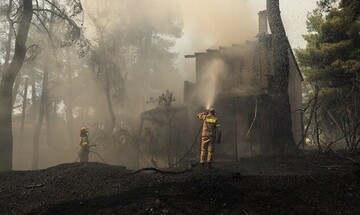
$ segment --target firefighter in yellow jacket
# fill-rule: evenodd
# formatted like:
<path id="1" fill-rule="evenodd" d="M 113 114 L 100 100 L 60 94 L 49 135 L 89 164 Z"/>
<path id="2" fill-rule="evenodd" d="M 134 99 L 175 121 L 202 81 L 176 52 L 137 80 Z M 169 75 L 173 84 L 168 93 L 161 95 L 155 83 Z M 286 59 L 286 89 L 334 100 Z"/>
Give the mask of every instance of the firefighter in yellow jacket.
<path id="1" fill-rule="evenodd" d="M 201 149 L 200 160 L 201 168 L 204 168 L 206 162 L 207 164 L 209 169 L 211 169 L 212 168 L 213 156 L 215 146 L 215 142 L 218 144 L 222 143 L 221 142 L 221 133 L 220 124 L 218 119 L 216 116 L 216 112 L 214 108 L 210 108 L 207 112 L 204 112 L 197 114 L 198 118 L 203 121 L 202 130 Z"/>
<path id="2" fill-rule="evenodd" d="M 85 126 L 80 129 L 80 138 L 81 136 L 80 142 L 81 150 L 80 148 L 79 154 L 80 162 L 88 162 L 88 158 L 90 150 L 90 147 L 95 146 L 97 145 L 95 144 L 90 144 L 89 139 L 89 133 L 88 128 L 86 128 Z"/>

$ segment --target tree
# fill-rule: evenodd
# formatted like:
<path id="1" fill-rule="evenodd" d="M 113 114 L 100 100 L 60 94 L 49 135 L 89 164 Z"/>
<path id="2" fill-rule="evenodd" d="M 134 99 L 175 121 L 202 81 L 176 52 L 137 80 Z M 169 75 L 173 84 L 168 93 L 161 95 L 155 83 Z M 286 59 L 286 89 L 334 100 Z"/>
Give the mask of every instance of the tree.
<path id="1" fill-rule="evenodd" d="M 157 126 L 156 130 L 163 130 L 164 135 L 162 139 L 163 139 L 163 146 L 161 146 L 166 153 L 168 165 L 170 166 L 172 165 L 174 150 L 174 146 L 172 143 L 175 141 L 171 141 L 172 132 L 170 131 L 173 129 L 178 129 L 173 125 L 173 120 L 176 114 L 183 109 L 174 107 L 174 103 L 176 99 L 173 92 L 167 90 L 156 98 L 150 97 L 146 104 L 156 104 L 157 106 L 149 112 L 145 112 L 141 115 L 144 120 L 145 118 Z M 148 141 L 145 141 L 145 144 L 149 144 L 147 147 L 149 151 L 160 153 L 154 149 L 160 146 L 157 146 Z M 146 133 L 150 134 L 149 131 L 149 127 Z"/>
<path id="2" fill-rule="evenodd" d="M 323 125 L 320 124 L 321 134 L 321 141 L 324 144 L 335 141 L 344 140 L 346 147 L 352 150 L 356 150 L 360 142 L 360 114 L 359 110 L 360 106 L 359 102 L 360 96 L 360 23 L 360 2 L 355 0 L 343 0 L 339 1 L 329 0 L 324 0 L 319 2 L 319 7 L 310 14 L 309 13 L 307 24 L 309 35 L 304 35 L 304 39 L 308 42 L 306 48 L 297 50 L 296 54 L 302 67 L 308 82 L 314 86 L 319 85 L 319 100 L 321 100 L 321 106 L 318 110 L 318 116 L 323 121 Z"/>
<path id="3" fill-rule="evenodd" d="M 13 146 L 12 125 L 12 95 L 13 87 L 15 79 L 21 68 L 23 64 L 25 58 L 26 52 L 26 42 L 32 18 L 33 12 L 33 8 L 32 1 L 27 0 L 23 0 L 23 11 L 22 15 L 17 32 L 15 42 L 15 52 L 12 60 L 9 66 L 5 70 L 0 85 L 0 137 L 1 135 L 0 144 L 0 171 L 12 170 L 12 150 Z"/>
<path id="4" fill-rule="evenodd" d="M 123 100 L 125 93 L 125 80 L 124 76 L 125 72 L 123 72 L 125 69 L 125 60 L 123 59 L 122 48 L 122 38 L 118 36 L 116 37 L 113 33 L 109 31 L 106 25 L 102 24 L 100 18 L 101 16 L 98 12 L 97 17 L 91 17 L 92 23 L 95 27 L 97 35 L 96 42 L 97 44 L 92 48 L 91 53 L 91 58 L 93 69 L 95 70 L 96 76 L 103 86 L 105 92 L 107 104 L 108 111 L 110 116 L 111 122 L 107 130 L 109 134 L 115 129 L 116 123 L 116 118 L 113 105 L 115 101 L 121 102 Z"/>
<path id="5" fill-rule="evenodd" d="M 6 19 L 6 23 L 3 24 L 6 30 L 3 34 L 7 35 L 6 41 L 4 45 L 5 48 L 4 53 L 5 53 L 4 60 L 4 68 L 7 68 L 9 64 L 13 46 L 12 44 L 13 42 L 14 26 L 16 22 L 18 22 L 19 17 L 13 15 L 16 4 L 13 0 L 9 0 L 8 2 L 9 3 L 4 5 L 4 11 Z M 13 89 L 13 96 L 12 103 L 14 107 L 14 105 L 16 96 L 18 92 L 20 85 L 21 79 L 22 78 L 18 77 L 15 79 L 15 83 Z M 15 21 L 10 17 L 14 16 Z"/>
<path id="6" fill-rule="evenodd" d="M 33 10 L 37 11 L 34 13 L 38 19 L 43 30 L 47 35 L 47 46 L 45 52 L 47 56 L 52 56 L 47 58 L 47 62 L 42 62 L 43 66 L 43 72 L 42 89 L 39 104 L 39 111 L 33 137 L 33 157 L 32 168 L 37 170 L 39 162 L 39 145 L 40 133 L 44 116 L 46 120 L 47 132 L 47 142 L 50 143 L 51 139 L 51 134 L 50 109 L 51 104 L 49 99 L 50 95 L 49 83 L 50 81 L 50 71 L 57 67 L 57 49 L 63 47 L 70 45 L 80 37 L 81 30 L 75 22 L 73 18 L 82 13 L 81 4 L 76 1 L 62 2 L 63 5 L 59 5 L 59 1 L 55 0 L 45 0 L 42 8 L 37 7 Z M 46 9 L 48 5 L 50 9 Z M 65 32 L 65 36 L 62 32 Z"/>
<path id="7" fill-rule="evenodd" d="M 269 24 L 272 34 L 272 56 L 274 64 L 272 69 L 274 73 L 269 89 L 270 93 L 272 96 L 272 120 L 274 123 L 272 127 L 272 132 L 271 145 L 275 153 L 280 154 L 284 154 L 288 150 L 293 150 L 295 147 L 294 137 L 292 131 L 291 110 L 288 92 L 289 78 L 289 51 L 290 47 L 283 24 L 281 18 L 279 6 L 279 0 L 267 0 L 267 11 L 269 20 Z"/>
<path id="8" fill-rule="evenodd" d="M 6 49 L 5 53 L 4 66 L 6 68 L 8 66 L 10 58 L 11 46 L 12 41 L 13 37 L 13 30 L 12 21 L 10 17 L 11 12 L 13 5 L 13 1 L 11 0 L 9 0 L 7 14 L 6 13 L 6 18 L 8 22 L 8 36 L 6 44 Z"/>
<path id="9" fill-rule="evenodd" d="M 112 7 L 106 7 L 107 14 L 111 14 L 115 18 L 108 22 L 108 29 L 113 29 L 112 31 L 108 30 L 106 34 L 111 34 L 117 37 L 121 37 L 122 55 L 126 63 L 126 92 L 123 107 L 131 109 L 131 113 L 138 113 L 144 111 L 145 107 L 143 106 L 148 98 L 159 94 L 169 88 L 174 89 L 175 83 L 182 83 L 174 80 L 178 80 L 180 76 L 174 62 L 178 55 L 172 51 L 176 41 L 182 34 L 182 21 L 176 7 L 176 9 L 172 8 L 173 2 L 164 2 L 158 0 L 140 1 L 131 1 L 121 0 L 113 1 L 109 0 Z M 163 7 L 158 7 L 160 2 Z M 136 14 L 131 11 L 138 11 Z"/>
<path id="10" fill-rule="evenodd" d="M 49 33 L 47 24 L 51 19 L 49 13 L 53 14 L 59 20 L 65 20 L 59 23 L 59 26 L 67 30 L 65 35 L 62 33 L 60 39 L 53 37 L 52 42 L 61 46 L 69 45 L 73 44 L 73 41 L 80 36 L 81 32 L 74 21 L 75 17 L 68 16 L 66 8 L 60 8 L 56 2 L 51 0 L 43 0 L 40 5 L 38 1 L 23 0 L 21 5 L 18 5 L 16 14 L 20 14 L 20 20 L 16 34 L 14 55 L 11 62 L 4 72 L 0 85 L 0 134 L 2 138 L 0 140 L 0 171 L 8 170 L 12 170 L 12 150 L 13 146 L 12 125 L 12 115 L 13 89 L 15 80 L 26 58 L 27 49 L 31 49 L 38 46 L 32 46 L 26 47 L 31 22 L 38 30 Z M 66 4 L 76 13 L 81 13 L 81 4 L 79 7 L 79 1 L 67 0 L 69 1 L 62 1 L 62 4 Z M 28 56 L 28 61 L 34 56 Z M 37 18 L 33 21 L 33 14 Z"/>
<path id="11" fill-rule="evenodd" d="M 122 100 L 121 104 L 123 109 L 128 108 L 134 113 L 144 111 L 144 106 L 146 99 L 162 92 L 165 88 L 174 87 L 174 85 L 164 86 L 167 83 L 174 83 L 168 80 L 175 79 L 176 81 L 177 70 L 174 65 L 177 55 L 171 50 L 175 43 L 175 39 L 181 36 L 182 31 L 182 23 L 178 16 L 171 11 L 161 12 L 166 14 L 155 16 L 153 11 L 158 10 L 155 5 L 153 0 L 147 1 L 112 1 L 108 0 L 107 5 L 102 2 L 96 5 L 96 8 L 90 17 L 97 34 L 92 52 L 92 62 L 97 64 L 96 70 L 99 79 L 104 87 L 105 91 L 110 92 L 107 96 L 108 109 L 110 114 L 111 124 L 114 124 L 117 107 L 114 103 L 118 99 Z M 110 81 L 110 87 L 106 87 L 107 77 Z M 138 13 L 132 13 L 133 10 L 142 11 Z M 109 108 L 110 105 L 109 100 L 113 108 L 112 112 Z M 100 65 L 107 65 L 111 68 L 106 68 Z M 117 18 L 109 19 L 110 15 Z M 166 2 L 162 5 L 166 8 Z"/>
<path id="12" fill-rule="evenodd" d="M 178 76 L 177 69 L 174 65 L 174 62 L 178 55 L 171 50 L 175 44 L 175 40 L 182 36 L 182 23 L 180 18 L 174 13 L 170 13 L 165 16 L 167 19 L 165 24 L 159 27 L 158 23 L 153 23 L 146 20 L 146 16 L 139 20 L 134 21 L 130 20 L 128 25 L 126 25 L 126 30 L 124 33 L 125 41 L 126 45 L 130 50 L 132 60 L 127 65 L 132 78 L 128 83 L 128 87 L 133 93 L 133 97 L 144 99 L 158 94 L 162 92 L 164 88 L 164 83 L 170 83 L 165 88 L 174 87 L 173 80 L 177 80 Z"/>

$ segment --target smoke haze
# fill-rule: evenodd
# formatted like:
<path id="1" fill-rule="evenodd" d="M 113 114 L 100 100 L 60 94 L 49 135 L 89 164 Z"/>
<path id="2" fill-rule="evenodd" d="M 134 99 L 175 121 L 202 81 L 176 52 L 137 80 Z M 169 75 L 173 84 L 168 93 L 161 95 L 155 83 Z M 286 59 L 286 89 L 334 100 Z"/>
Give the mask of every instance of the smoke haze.
<path id="1" fill-rule="evenodd" d="M 220 0 L 203 0 L 195 1 L 185 0 L 183 1 L 179 1 L 179 3 L 183 12 L 184 26 L 184 34 L 182 38 L 177 41 L 176 49 L 180 54 L 178 61 L 179 68 L 184 78 L 194 82 L 195 78 L 195 62 L 189 59 L 185 60 L 182 56 L 196 52 L 203 52 L 209 48 L 217 49 L 220 46 L 230 46 L 233 44 L 240 44 L 248 40 L 254 39 L 257 33 L 257 12 L 252 2 L 246 2 L 239 0 L 230 0 L 225 2 Z"/>
<path id="2" fill-rule="evenodd" d="M 98 143 L 98 147 L 93 149 L 103 156 L 107 162 L 133 167 L 134 150 L 125 146 L 106 146 L 101 139 L 109 130 L 111 122 L 106 94 L 106 76 L 113 84 L 109 92 L 116 120 L 116 131 L 128 131 L 130 140 L 137 132 L 141 113 L 154 108 L 156 104 L 148 103 L 149 98 L 156 98 L 167 90 L 174 92 L 176 106 L 183 103 L 183 86 L 184 80 L 194 81 L 195 73 L 195 61 L 183 59 L 185 54 L 204 51 L 208 48 L 218 48 L 218 46 L 229 46 L 234 43 L 242 43 L 246 40 L 254 38 L 257 28 L 257 13 L 251 14 L 250 6 L 239 0 L 230 0 L 226 2 L 218 0 L 199 0 L 195 1 L 185 0 L 168 1 L 157 0 L 86 0 L 83 3 L 85 23 L 85 35 L 91 43 L 90 52 L 83 58 L 78 57 L 76 47 L 55 50 L 57 58 L 51 57 L 52 50 L 46 50 L 38 55 L 34 62 L 23 71 L 36 71 L 33 84 L 36 96 L 41 97 L 42 78 L 45 70 L 49 71 L 49 103 L 53 109 L 45 116 L 40 134 L 39 159 L 39 169 L 60 163 L 75 161 L 79 150 L 78 135 L 79 128 L 83 126 L 89 127 L 91 140 Z M 24 139 L 33 140 L 32 126 L 37 118 L 31 115 L 25 126 L 24 138 L 19 136 L 20 121 L 15 123 L 14 168 L 19 169 L 29 169 L 34 150 L 31 140 L 21 144 Z M 212 106 L 219 88 L 218 81 L 227 73 L 223 61 L 216 60 L 207 65 L 207 75 L 201 78 L 201 89 L 196 96 L 207 106 Z M 32 36 L 28 43 L 37 43 L 38 39 L 47 35 Z M 38 115 L 38 105 L 31 105 L 31 113 Z M 90 160 L 102 162 L 98 156 L 91 154 Z M 106 70 L 118 73 L 105 73 L 100 65 L 107 65 Z M 21 104 L 23 100 L 19 97 L 15 104 Z M 32 88 L 29 92 L 29 101 L 31 100 Z M 60 39 L 63 32 L 56 32 Z M 20 91 L 25 88 L 21 84 Z M 21 112 L 17 111 L 18 117 Z"/>

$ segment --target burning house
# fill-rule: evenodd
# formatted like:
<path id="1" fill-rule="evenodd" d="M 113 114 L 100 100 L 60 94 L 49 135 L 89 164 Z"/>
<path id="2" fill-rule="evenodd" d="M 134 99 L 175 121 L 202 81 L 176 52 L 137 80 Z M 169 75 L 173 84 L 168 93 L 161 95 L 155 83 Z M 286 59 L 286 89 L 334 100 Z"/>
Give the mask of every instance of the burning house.
<path id="1" fill-rule="evenodd" d="M 217 153 L 228 155 L 234 153 L 234 157 L 241 156 L 252 156 L 258 154 L 264 154 L 271 139 L 271 126 L 277 123 L 272 121 L 272 105 L 271 107 L 272 86 L 278 84 L 272 80 L 273 73 L 272 66 L 274 60 L 272 57 L 272 34 L 268 34 L 268 27 L 266 11 L 261 11 L 259 14 L 259 33 L 256 41 L 248 41 L 244 44 L 240 45 L 233 45 L 230 47 L 219 47 L 219 49 L 213 50 L 209 49 L 204 52 L 196 53 L 193 55 L 186 55 L 185 58 L 195 58 L 196 68 L 196 82 L 192 83 L 186 80 L 184 84 L 184 100 L 193 110 L 193 114 L 209 105 L 213 106 L 217 110 L 219 118 L 221 122 L 223 134 L 223 145 L 219 148 Z M 302 132 L 302 115 L 301 111 L 302 95 L 301 84 L 303 79 L 292 50 L 290 46 L 288 47 L 289 59 L 289 82 L 288 93 L 291 106 L 292 120 L 292 129 L 295 143 L 301 142 Z"/>
<path id="2" fill-rule="evenodd" d="M 231 159 L 247 156 L 253 156 L 266 153 L 267 147 L 271 141 L 272 133 L 271 126 L 277 123 L 272 121 L 271 88 L 277 84 L 272 78 L 274 73 L 272 67 L 274 60 L 272 56 L 272 34 L 268 34 L 268 28 L 266 11 L 260 11 L 259 16 L 259 33 L 256 41 L 248 41 L 244 44 L 227 47 L 221 47 L 215 50 L 209 49 L 204 52 L 196 53 L 192 55 L 186 55 L 185 58 L 195 58 L 196 78 L 195 83 L 184 81 L 184 105 L 172 107 L 168 109 L 159 107 L 142 113 L 141 118 L 140 134 L 143 138 L 143 147 L 164 149 L 163 157 L 167 157 L 168 166 L 178 161 L 184 153 L 188 151 L 195 141 L 199 142 L 201 138 L 196 138 L 201 122 L 197 119 L 196 114 L 203 111 L 210 106 L 216 109 L 221 123 L 222 135 L 222 144 L 215 150 L 216 158 Z M 301 84 L 303 79 L 290 45 L 288 49 L 289 59 L 289 83 L 288 92 L 291 106 L 292 120 L 292 129 L 295 143 L 299 143 L 302 137 L 302 117 L 301 108 L 302 98 Z M 194 147 L 188 155 L 189 159 L 197 159 L 200 145 Z M 150 157 L 144 160 L 154 159 L 155 154 L 150 153 Z M 152 138 L 148 139 L 150 130 Z"/>

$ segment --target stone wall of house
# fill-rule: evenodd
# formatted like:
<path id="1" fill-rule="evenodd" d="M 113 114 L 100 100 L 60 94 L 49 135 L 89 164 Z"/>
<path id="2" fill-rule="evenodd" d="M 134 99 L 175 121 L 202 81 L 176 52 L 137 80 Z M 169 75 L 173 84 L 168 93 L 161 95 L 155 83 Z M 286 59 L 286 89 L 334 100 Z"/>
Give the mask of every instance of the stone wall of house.
<path id="1" fill-rule="evenodd" d="M 222 120 L 223 136 L 224 143 L 217 153 L 233 156 L 236 140 L 238 149 L 238 156 L 253 156 L 266 151 L 266 146 L 270 140 L 270 128 L 274 122 L 271 122 L 271 108 L 269 108 L 269 97 L 268 92 L 269 78 L 272 74 L 271 48 L 271 35 L 262 35 L 257 41 L 249 42 L 242 45 L 234 45 L 230 47 L 220 47 L 219 50 L 207 50 L 207 52 L 195 53 L 196 63 L 196 82 L 192 88 L 194 89 L 201 87 L 201 77 L 207 72 L 207 66 L 212 59 L 222 59 L 226 65 L 228 70 L 225 77 L 221 77 L 221 90 L 215 102 L 214 107 L 218 110 L 220 119 Z M 292 126 L 295 142 L 298 144 L 302 137 L 302 118 L 300 109 L 302 102 L 301 87 L 302 77 L 292 53 L 289 54 L 289 96 L 291 105 L 292 117 Z M 193 99 L 191 104 L 200 108 L 203 104 L 197 99 Z M 253 126 L 249 134 L 247 133 L 255 116 L 256 110 L 256 118 Z"/>
<path id="2" fill-rule="evenodd" d="M 292 115 L 292 127 L 294 138 L 295 144 L 297 144 L 301 141 L 302 137 L 303 128 L 302 127 L 302 114 L 301 110 L 302 106 L 302 87 L 301 85 L 302 81 L 302 77 L 293 55 L 289 55 L 289 85 L 288 89 Z"/>

